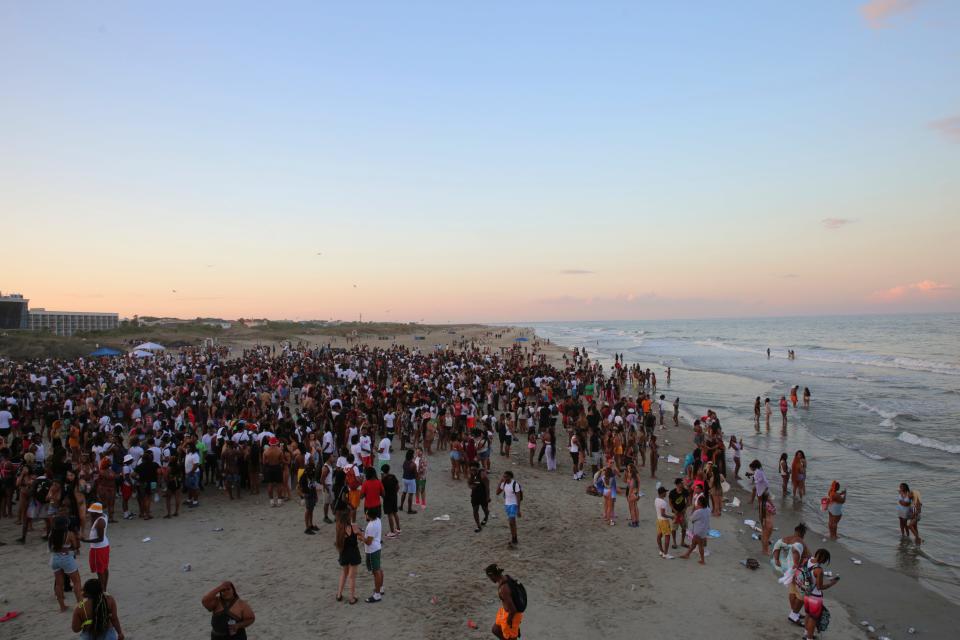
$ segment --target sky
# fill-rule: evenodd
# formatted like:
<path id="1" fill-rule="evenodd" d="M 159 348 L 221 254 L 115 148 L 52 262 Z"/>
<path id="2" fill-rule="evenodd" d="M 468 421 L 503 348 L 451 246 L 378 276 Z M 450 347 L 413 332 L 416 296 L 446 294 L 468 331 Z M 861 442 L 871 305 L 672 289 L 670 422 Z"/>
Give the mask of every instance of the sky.
<path id="1" fill-rule="evenodd" d="M 146 315 L 443 322 L 674 318 L 960 311 L 960 45 L 960 3 L 949 0 L 811 0 L 804 2 L 395 2 L 335 3 L 303 2 L 0 2 L 0 292 L 21 292 L 36 307 Z"/>

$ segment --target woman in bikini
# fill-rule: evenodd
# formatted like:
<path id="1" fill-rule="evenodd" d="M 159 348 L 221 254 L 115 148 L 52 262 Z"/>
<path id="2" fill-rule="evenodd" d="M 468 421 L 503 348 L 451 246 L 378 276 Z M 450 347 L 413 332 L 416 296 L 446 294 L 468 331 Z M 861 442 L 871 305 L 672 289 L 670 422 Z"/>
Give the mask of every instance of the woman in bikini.
<path id="1" fill-rule="evenodd" d="M 838 536 L 837 530 L 839 522 L 842 517 L 844 504 L 846 499 L 846 490 L 840 491 L 840 486 L 839 482 L 834 480 L 831 483 L 826 499 L 826 510 L 828 514 L 828 527 L 831 540 L 836 540 Z"/>
<path id="2" fill-rule="evenodd" d="M 802 450 L 798 450 L 795 454 L 791 467 L 791 478 L 794 488 L 794 498 L 802 501 L 805 496 L 805 489 L 806 471 L 807 469 L 805 455 Z"/>
<path id="3" fill-rule="evenodd" d="M 639 476 L 636 466 L 630 463 L 626 468 L 627 502 L 630 518 L 629 527 L 635 528 L 639 527 L 639 517 L 638 502 L 640 497 Z"/>
<path id="4" fill-rule="evenodd" d="M 255 622 L 255 615 L 248 603 L 240 598 L 232 582 L 226 580 L 202 597 L 202 605 L 212 613 L 211 622 L 212 627 L 211 640 L 246 640 L 247 636 L 244 630 Z"/>
<path id="5" fill-rule="evenodd" d="M 124 640 L 124 636 L 118 616 L 117 606 L 113 597 L 103 592 L 99 579 L 93 578 L 84 583 L 82 590 L 83 600 L 77 604 L 73 614 L 71 628 L 76 633 L 80 633 L 80 640 Z"/>
<path id="6" fill-rule="evenodd" d="M 778 466 L 782 484 L 782 494 L 785 498 L 789 493 L 788 485 L 789 485 L 790 472 L 787 453 L 783 452 L 780 457 Z"/>

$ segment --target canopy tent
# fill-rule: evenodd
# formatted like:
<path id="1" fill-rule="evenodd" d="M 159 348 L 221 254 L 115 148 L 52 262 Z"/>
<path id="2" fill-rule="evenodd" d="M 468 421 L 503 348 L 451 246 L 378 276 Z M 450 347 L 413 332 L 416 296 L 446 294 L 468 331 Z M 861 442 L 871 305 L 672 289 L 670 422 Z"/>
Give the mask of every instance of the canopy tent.
<path id="1" fill-rule="evenodd" d="M 112 357 L 121 355 L 123 353 L 121 351 L 113 349 L 106 347 L 102 347 L 88 355 L 92 357 Z"/>
<path id="2" fill-rule="evenodd" d="M 529 339 L 525 337 L 519 337 L 514 339 L 515 342 L 527 342 Z"/>
<path id="3" fill-rule="evenodd" d="M 141 358 L 152 357 L 156 354 L 152 353 L 154 352 L 143 350 L 138 349 L 131 352 L 131 355 L 136 358 Z"/>
<path id="4" fill-rule="evenodd" d="M 134 347 L 133 351 L 146 351 L 150 352 L 159 351 L 163 351 L 167 349 L 163 346 L 153 342 L 146 342 Z"/>

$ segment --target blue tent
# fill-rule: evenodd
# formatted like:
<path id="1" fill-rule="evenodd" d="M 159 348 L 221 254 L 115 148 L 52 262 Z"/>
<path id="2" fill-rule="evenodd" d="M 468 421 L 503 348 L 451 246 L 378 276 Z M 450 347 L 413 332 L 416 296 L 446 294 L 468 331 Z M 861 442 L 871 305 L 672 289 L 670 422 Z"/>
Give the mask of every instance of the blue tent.
<path id="1" fill-rule="evenodd" d="M 90 354 L 91 357 L 111 357 L 118 356 L 122 354 L 122 352 L 117 350 L 105 347 L 101 347 L 95 351 Z"/>
<path id="2" fill-rule="evenodd" d="M 524 337 L 519 337 L 514 339 L 515 342 L 524 342 L 528 341 L 528 338 Z"/>

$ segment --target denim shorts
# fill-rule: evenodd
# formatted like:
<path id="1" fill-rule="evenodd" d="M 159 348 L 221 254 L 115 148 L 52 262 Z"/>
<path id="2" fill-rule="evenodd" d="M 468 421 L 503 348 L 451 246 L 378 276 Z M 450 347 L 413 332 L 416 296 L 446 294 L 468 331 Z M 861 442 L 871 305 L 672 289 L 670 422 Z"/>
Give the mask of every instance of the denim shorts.
<path id="1" fill-rule="evenodd" d="M 505 512 L 508 519 L 516 519 L 518 512 L 518 505 L 504 505 Z"/>
<path id="2" fill-rule="evenodd" d="M 71 553 L 51 553 L 50 562 L 50 566 L 53 571 L 62 571 L 67 574 L 71 574 L 78 571 L 78 565 L 76 560 Z"/>
<path id="3" fill-rule="evenodd" d="M 408 493 L 416 493 L 417 488 L 415 479 L 403 479 L 403 492 Z"/>

